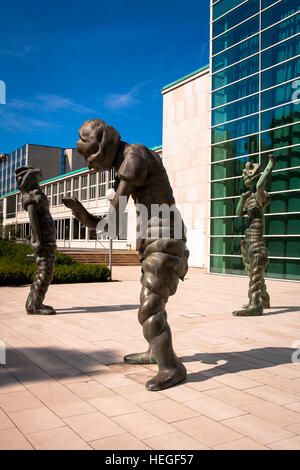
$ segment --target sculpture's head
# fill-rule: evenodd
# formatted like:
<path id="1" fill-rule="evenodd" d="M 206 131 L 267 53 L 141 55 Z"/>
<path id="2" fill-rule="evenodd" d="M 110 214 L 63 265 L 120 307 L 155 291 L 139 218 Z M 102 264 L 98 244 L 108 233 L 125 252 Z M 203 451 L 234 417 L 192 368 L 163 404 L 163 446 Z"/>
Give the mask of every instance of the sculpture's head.
<path id="1" fill-rule="evenodd" d="M 88 169 L 104 170 L 108 170 L 112 168 L 117 155 L 121 140 L 119 133 L 113 128 L 100 119 L 93 119 L 84 123 L 79 130 L 80 139 L 77 143 L 78 152 L 83 155 L 87 163 Z"/>
<path id="2" fill-rule="evenodd" d="M 245 168 L 242 175 L 243 177 L 245 186 L 250 188 L 254 190 L 261 174 L 260 167 L 257 163 L 254 164 L 250 161 L 246 163 Z"/>
<path id="3" fill-rule="evenodd" d="M 31 166 L 22 166 L 24 167 L 20 167 L 15 170 L 16 178 L 18 189 L 22 192 L 28 192 L 32 189 L 34 189 L 42 179 L 42 174 L 40 169 L 35 169 Z"/>

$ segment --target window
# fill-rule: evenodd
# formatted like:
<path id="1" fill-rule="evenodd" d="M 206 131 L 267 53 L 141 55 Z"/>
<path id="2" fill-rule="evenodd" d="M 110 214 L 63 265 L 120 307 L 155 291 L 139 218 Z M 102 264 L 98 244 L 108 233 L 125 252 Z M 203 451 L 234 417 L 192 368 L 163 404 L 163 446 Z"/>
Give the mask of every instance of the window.
<path id="1" fill-rule="evenodd" d="M 266 28 L 292 14 L 296 12 L 300 9 L 300 4 L 298 0 L 282 0 L 282 1 L 262 13 L 262 29 Z"/>
<path id="2" fill-rule="evenodd" d="M 235 121 L 223 125 L 212 129 L 212 143 L 215 143 L 231 139 L 233 138 L 258 132 L 259 128 L 259 116 L 255 115 Z"/>
<path id="3" fill-rule="evenodd" d="M 77 219 L 73 219 L 73 239 L 76 240 L 85 240 L 86 238 L 86 227 L 80 223 Z"/>
<path id="4" fill-rule="evenodd" d="M 292 97 L 294 90 L 291 82 L 278 86 L 262 93 L 261 98 L 262 110 L 267 109 L 276 106 L 292 101 Z"/>
<path id="5" fill-rule="evenodd" d="M 216 54 L 229 47 L 253 35 L 259 31 L 259 14 L 253 18 L 249 20 L 237 27 L 224 34 L 213 40 L 213 54 Z"/>
<path id="6" fill-rule="evenodd" d="M 240 0 L 222 0 L 213 7 L 213 18 L 214 20 L 227 12 L 235 7 L 237 8 L 218 20 L 214 22 L 214 27 L 213 34 L 215 35 L 220 34 L 230 28 L 244 20 L 259 11 L 259 0 L 250 0 L 246 1 Z M 240 3 L 243 5 L 237 7 Z"/>
<path id="7" fill-rule="evenodd" d="M 96 174 L 95 172 L 90 174 L 90 181 L 89 194 L 89 198 L 92 199 L 96 199 L 96 191 L 97 187 L 96 182 L 97 184 L 96 178 Z"/>
<path id="8" fill-rule="evenodd" d="M 12 196 L 7 197 L 6 216 L 7 219 L 16 217 L 16 195 L 12 195 Z"/>
<path id="9" fill-rule="evenodd" d="M 106 191 L 106 173 L 107 172 L 103 171 L 99 173 L 99 198 L 101 198 L 105 197 Z"/>
<path id="10" fill-rule="evenodd" d="M 262 53 L 262 69 L 267 68 L 289 59 L 295 56 L 300 54 L 300 37 L 297 36 L 280 44 Z"/>
<path id="11" fill-rule="evenodd" d="M 109 172 L 109 188 L 113 188 L 114 187 L 115 179 L 115 170 L 113 169 L 112 168 Z"/>
<path id="12" fill-rule="evenodd" d="M 257 153 L 259 150 L 259 135 L 253 135 L 251 136 L 224 143 L 215 145 L 212 148 L 212 162 L 243 156 Z"/>
<path id="13" fill-rule="evenodd" d="M 297 102 L 268 111 L 263 112 L 261 118 L 261 126 L 262 130 L 269 129 L 281 126 L 287 124 L 295 122 L 300 121 L 300 103 Z"/>
<path id="14" fill-rule="evenodd" d="M 77 199 L 79 199 L 79 177 L 75 177 L 77 178 L 74 178 L 73 183 L 73 197 Z"/>
<path id="15" fill-rule="evenodd" d="M 87 199 L 87 179 L 88 181 L 87 175 L 83 175 L 85 176 L 81 176 L 81 199 L 82 201 L 86 201 Z"/>
<path id="16" fill-rule="evenodd" d="M 213 75 L 212 79 L 213 89 L 220 88 L 231 83 L 248 76 L 254 74 L 259 71 L 259 56 L 257 55 L 250 58 L 225 70 L 224 70 Z"/>
<path id="17" fill-rule="evenodd" d="M 242 158 L 231 160 L 224 162 L 220 163 L 216 163 L 211 166 L 211 179 L 214 180 L 222 179 L 234 176 L 240 176 L 245 166 L 245 163 L 250 160 L 250 157 L 242 157 Z M 258 163 L 258 156 L 251 156 L 251 160 L 253 163 L 256 162 Z"/>
<path id="18" fill-rule="evenodd" d="M 214 72 L 218 70 L 228 66 L 258 52 L 259 48 L 259 35 L 257 35 L 235 46 L 216 56 L 212 60 L 212 71 Z"/>
<path id="19" fill-rule="evenodd" d="M 259 96 L 258 94 L 251 97 L 247 98 L 241 100 L 214 110 L 212 113 L 212 125 L 218 125 L 224 122 L 229 121 L 251 114 L 255 113 L 259 111 Z"/>
<path id="20" fill-rule="evenodd" d="M 266 71 L 262 72 L 262 89 L 271 87 L 275 86 L 279 83 L 282 83 L 297 77 L 300 75 L 300 58 L 297 58 L 279 65 Z"/>
<path id="21" fill-rule="evenodd" d="M 258 92 L 259 88 L 259 75 L 255 75 L 255 76 L 248 78 L 237 83 L 226 87 L 219 90 L 213 93 L 212 98 L 212 106 L 215 107 L 220 106 L 227 103 L 244 97 L 251 94 Z"/>
<path id="22" fill-rule="evenodd" d="M 288 38 L 289 37 L 294 35 L 300 32 L 300 15 L 297 15 L 268 29 L 262 33 L 262 49 L 264 49 Z"/>
<path id="23" fill-rule="evenodd" d="M 51 206 L 51 185 L 48 185 L 46 188 L 46 194 L 48 199 L 49 207 Z"/>
<path id="24" fill-rule="evenodd" d="M 66 197 L 71 197 L 71 179 L 70 179 L 66 181 Z"/>
<path id="25" fill-rule="evenodd" d="M 57 240 L 69 240 L 70 232 L 70 219 L 60 219 L 55 221 L 56 228 L 56 232 Z"/>
<path id="26" fill-rule="evenodd" d="M 235 178 L 226 180 L 222 180 L 212 183 L 211 188 L 211 194 L 212 198 L 232 197 L 233 196 L 240 195 L 243 191 L 244 193 L 244 182 L 242 178 L 239 177 Z M 216 232 L 211 232 L 214 233 Z"/>
<path id="27" fill-rule="evenodd" d="M 57 206 L 57 197 L 58 187 L 57 183 L 55 184 L 53 184 L 52 189 L 52 204 L 53 206 Z"/>
<path id="28" fill-rule="evenodd" d="M 64 195 L 64 185 L 65 185 L 64 181 L 59 183 L 59 205 L 62 205 L 63 204 L 63 200 L 62 202 Z"/>
<path id="29" fill-rule="evenodd" d="M 288 126 L 268 131 L 261 134 L 261 142 L 262 150 L 270 150 L 276 148 L 284 147 L 296 144 L 300 144 L 300 124 L 295 124 L 297 125 Z"/>
<path id="30" fill-rule="evenodd" d="M 17 213 L 19 213 L 23 211 L 22 202 L 22 196 L 19 192 L 17 195 Z"/>

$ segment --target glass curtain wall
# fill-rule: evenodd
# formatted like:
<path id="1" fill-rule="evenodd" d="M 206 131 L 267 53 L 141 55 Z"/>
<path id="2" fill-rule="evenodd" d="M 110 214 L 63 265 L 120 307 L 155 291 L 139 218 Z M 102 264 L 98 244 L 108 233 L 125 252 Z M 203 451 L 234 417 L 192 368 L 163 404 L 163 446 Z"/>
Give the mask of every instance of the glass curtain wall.
<path id="1" fill-rule="evenodd" d="M 211 199 L 210 242 L 210 272 L 226 274 L 245 274 L 240 252 L 240 244 L 248 220 L 235 216 L 239 195 L 245 190 L 241 174 L 247 160 L 261 164 L 264 169 L 271 151 L 276 157 L 277 162 L 267 189 L 272 197 L 272 204 L 266 209 L 265 226 L 265 241 L 268 248 L 270 261 L 266 273 L 266 277 L 300 280 L 300 51 L 300 0 L 211 0 L 211 53 L 212 89 L 211 112 Z"/>

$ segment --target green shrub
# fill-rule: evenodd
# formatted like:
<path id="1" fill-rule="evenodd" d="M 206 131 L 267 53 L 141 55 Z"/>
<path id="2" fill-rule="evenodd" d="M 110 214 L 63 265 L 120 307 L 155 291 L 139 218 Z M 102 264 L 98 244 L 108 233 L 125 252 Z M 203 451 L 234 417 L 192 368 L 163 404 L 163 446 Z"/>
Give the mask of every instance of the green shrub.
<path id="1" fill-rule="evenodd" d="M 34 253 L 28 244 L 10 242 L 5 240 L 0 240 L 0 285 L 20 285 L 32 283 L 33 278 L 36 270 L 36 265 L 27 259 L 26 255 Z M 56 251 L 56 264 L 54 270 L 53 283 L 74 283 L 97 282 L 103 282 L 108 280 L 110 272 L 107 267 L 99 265 L 91 265 L 80 263 L 76 261 L 68 255 Z"/>

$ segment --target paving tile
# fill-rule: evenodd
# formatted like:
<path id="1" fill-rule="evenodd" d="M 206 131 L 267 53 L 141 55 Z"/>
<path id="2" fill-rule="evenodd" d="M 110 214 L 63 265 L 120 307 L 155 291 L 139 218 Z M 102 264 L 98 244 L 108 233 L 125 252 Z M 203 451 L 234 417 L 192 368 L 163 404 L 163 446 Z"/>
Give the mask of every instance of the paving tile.
<path id="1" fill-rule="evenodd" d="M 114 388 L 114 392 L 126 398 L 132 402 L 138 404 L 156 400 L 160 400 L 166 398 L 159 392 L 151 392 L 147 391 L 143 385 L 139 384 L 136 384 L 128 386 Z"/>
<path id="2" fill-rule="evenodd" d="M 298 422 L 298 423 L 287 426 L 286 429 L 293 433 L 294 434 L 300 435 L 300 422 Z"/>
<path id="3" fill-rule="evenodd" d="M 195 400 L 185 403 L 186 406 L 191 408 L 194 410 L 198 411 L 199 414 L 206 416 L 216 421 L 220 421 L 226 419 L 246 414 L 246 411 L 238 408 L 233 407 L 222 402 L 214 398 L 210 397 L 206 397 L 198 400 Z"/>
<path id="4" fill-rule="evenodd" d="M 179 431 L 173 433 L 151 438 L 144 441 L 151 449 L 158 450 L 182 450 L 180 451 L 187 450 L 209 450 L 209 448 L 203 445 L 198 441 L 194 439 Z"/>
<path id="5" fill-rule="evenodd" d="M 0 408 L 0 431 L 15 427 L 14 423 L 10 420 L 6 413 Z"/>
<path id="6" fill-rule="evenodd" d="M 88 400 L 91 405 L 95 408 L 102 412 L 105 416 L 111 417 L 130 413 L 139 411 L 139 407 L 134 404 L 125 398 L 115 394 L 115 395 L 110 397 L 106 397 L 96 398 Z"/>
<path id="7" fill-rule="evenodd" d="M 174 427 L 203 444 L 210 447 L 219 444 L 236 440 L 243 437 L 242 435 L 236 432 L 231 430 L 227 427 L 222 424 L 216 422 L 204 416 L 200 416 L 202 417 L 193 418 L 181 421 L 173 424 Z"/>
<path id="8" fill-rule="evenodd" d="M 262 385 L 264 386 L 259 386 L 255 388 L 248 389 L 247 392 L 249 394 L 275 404 L 282 405 L 288 404 L 297 401 L 297 396 L 280 390 L 276 388 L 268 386 Z M 300 397 L 298 397 L 298 398 L 300 402 Z"/>
<path id="9" fill-rule="evenodd" d="M 276 376 L 269 378 L 260 379 L 260 382 L 266 385 L 277 388 L 280 390 L 293 394 L 299 394 L 300 392 L 300 382 L 296 379 L 290 379 L 282 377 Z"/>
<path id="10" fill-rule="evenodd" d="M 174 427 L 166 423 L 160 419 L 145 411 L 140 411 L 138 412 L 120 416 L 113 418 L 113 420 L 129 432 L 138 438 L 143 440 L 152 437 L 170 433 L 175 431 Z"/>
<path id="11" fill-rule="evenodd" d="M 300 436 L 294 436 L 296 437 L 292 437 L 268 444 L 268 447 L 274 450 L 300 450 Z"/>
<path id="12" fill-rule="evenodd" d="M 265 446 L 257 442 L 247 438 L 243 438 L 243 439 L 236 440 L 229 443 L 225 443 L 215 446 L 212 447 L 212 449 L 219 450 L 268 450 L 268 447 Z"/>
<path id="13" fill-rule="evenodd" d="M 76 433 L 86 441 L 94 441 L 102 438 L 116 435 L 120 434 L 125 431 L 115 422 L 105 416 L 101 412 L 96 412 L 83 415 L 70 417 L 64 419 L 68 426 L 72 428 Z"/>
<path id="14" fill-rule="evenodd" d="M 124 433 L 119 435 L 101 439 L 89 443 L 94 449 L 99 450 L 115 450 L 113 451 L 120 450 L 150 450 L 151 447 L 142 442 L 135 437 L 128 433 Z"/>
<path id="15" fill-rule="evenodd" d="M 116 396 L 116 394 L 110 389 L 104 386 L 93 380 L 86 381 L 67 384 L 67 386 L 73 393 L 81 398 L 86 400 L 103 397 L 103 398 Z"/>
<path id="16" fill-rule="evenodd" d="M 31 392 L 26 390 L 24 391 L 17 392 L 2 394 L 0 394 L 0 405 L 6 413 L 7 412 L 15 411 L 33 408 L 38 408 L 42 406 L 41 401 L 36 398 Z"/>
<path id="17" fill-rule="evenodd" d="M 182 403 L 186 402 L 203 398 L 204 394 L 199 391 L 192 388 L 188 385 L 181 384 L 178 386 L 172 387 L 168 389 L 161 391 L 160 394 L 165 396 L 174 400 L 177 402 Z"/>
<path id="18" fill-rule="evenodd" d="M 34 448 L 38 450 L 91 450 L 91 447 L 74 432 L 70 428 L 66 427 L 55 429 L 39 432 L 29 434 L 26 436 Z"/>
<path id="19" fill-rule="evenodd" d="M 279 426 L 287 426 L 296 423 L 300 423 L 300 414 L 292 411 L 284 407 L 267 402 L 263 400 L 256 403 L 245 405 L 244 404 L 242 408 L 251 414 L 263 419 L 271 423 L 275 424 Z"/>
<path id="20" fill-rule="evenodd" d="M 56 428 L 64 426 L 64 423 L 52 412 L 46 407 L 36 408 L 10 412 L 9 415 L 11 419 L 21 431 L 24 434 L 41 431 L 53 428 Z"/>
<path id="21" fill-rule="evenodd" d="M 292 433 L 278 426 L 276 426 L 262 419 L 249 414 L 242 416 L 223 421 L 223 424 L 234 431 L 238 432 L 247 437 L 262 444 L 267 444 L 273 442 L 277 440 L 284 439 L 292 436 Z"/>
<path id="22" fill-rule="evenodd" d="M 253 396 L 243 391 L 240 391 L 230 387 L 224 387 L 205 391 L 205 395 L 215 398 L 229 405 L 236 407 L 242 407 L 242 405 L 247 404 L 253 403 L 259 401 L 259 398 Z"/>
<path id="23" fill-rule="evenodd" d="M 149 402 L 141 404 L 142 408 L 166 422 L 169 423 L 195 417 L 199 415 L 199 412 L 195 411 L 188 407 L 182 404 L 167 398 L 159 401 Z"/>
<path id="24" fill-rule="evenodd" d="M 33 450 L 33 448 L 28 441 L 19 430 L 15 428 L 10 428 L 12 429 L 1 430 L 0 433 L 0 450 Z"/>

